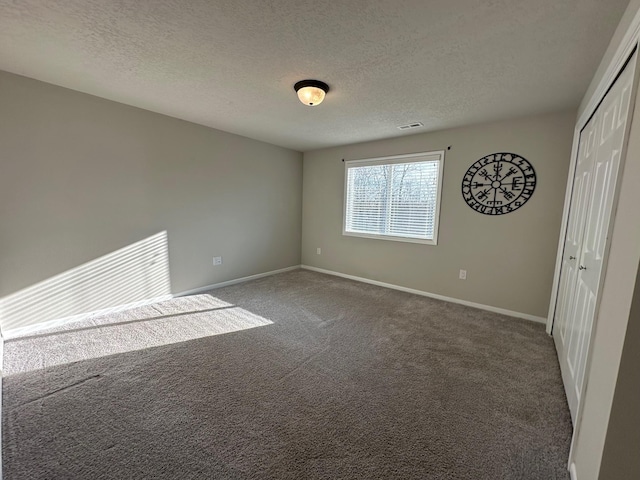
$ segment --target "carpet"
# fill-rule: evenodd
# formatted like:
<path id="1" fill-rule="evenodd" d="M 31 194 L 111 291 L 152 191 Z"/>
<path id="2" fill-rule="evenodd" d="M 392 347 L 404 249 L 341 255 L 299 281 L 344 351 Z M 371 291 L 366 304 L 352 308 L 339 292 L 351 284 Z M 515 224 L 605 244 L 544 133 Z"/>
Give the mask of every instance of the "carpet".
<path id="1" fill-rule="evenodd" d="M 571 423 L 552 340 L 541 324 L 308 271 L 298 270 L 167 302 L 45 332 L 6 342 L 3 402 L 3 463 L 5 479 L 505 479 L 540 480 L 569 479 L 566 467 L 571 434 Z"/>

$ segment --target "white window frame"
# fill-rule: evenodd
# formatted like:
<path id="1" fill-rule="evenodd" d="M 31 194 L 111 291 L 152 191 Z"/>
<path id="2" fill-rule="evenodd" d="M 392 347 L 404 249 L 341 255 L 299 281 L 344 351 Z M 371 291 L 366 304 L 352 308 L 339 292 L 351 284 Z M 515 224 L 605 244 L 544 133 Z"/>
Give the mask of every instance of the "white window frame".
<path id="1" fill-rule="evenodd" d="M 444 171 L 444 164 L 445 154 L 444 150 L 426 152 L 353 160 L 344 162 L 345 167 L 344 172 L 344 193 L 343 216 L 343 235 L 347 236 L 367 238 L 433 245 L 437 245 L 441 202 Z M 424 161 L 438 161 L 438 181 L 436 199 L 436 207 L 434 217 L 434 222 L 433 239 L 425 239 L 414 237 L 409 237 L 390 235 L 371 234 L 365 233 L 347 231 L 347 208 L 348 186 L 348 169 L 355 167 L 420 162 Z"/>

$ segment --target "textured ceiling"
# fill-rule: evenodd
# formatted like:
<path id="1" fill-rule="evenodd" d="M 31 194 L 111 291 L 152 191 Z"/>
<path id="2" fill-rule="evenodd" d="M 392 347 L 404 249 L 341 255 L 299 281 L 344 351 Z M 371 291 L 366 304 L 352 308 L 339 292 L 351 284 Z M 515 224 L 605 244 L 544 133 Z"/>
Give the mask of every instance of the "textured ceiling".
<path id="1" fill-rule="evenodd" d="M 234 133 L 303 151 L 322 147 L 390 137 L 578 106 L 629 0 L 107 0 L 0 0 L 0 69 Z M 332 87 L 322 106 L 305 108 L 297 99 L 292 84 L 304 78 L 318 78 Z M 404 133 L 395 127 L 412 122 L 423 122 L 425 127 Z"/>

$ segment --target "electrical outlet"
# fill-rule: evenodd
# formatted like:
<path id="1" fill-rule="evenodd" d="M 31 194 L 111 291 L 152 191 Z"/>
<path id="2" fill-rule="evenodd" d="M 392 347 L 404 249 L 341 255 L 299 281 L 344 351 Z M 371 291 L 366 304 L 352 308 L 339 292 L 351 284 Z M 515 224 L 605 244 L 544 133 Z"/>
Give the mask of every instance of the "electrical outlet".
<path id="1" fill-rule="evenodd" d="M 222 265 L 223 262 L 222 257 L 223 256 L 216 256 L 218 257 L 213 257 L 213 265 L 216 266 Z"/>
<path id="2" fill-rule="evenodd" d="M 459 279 L 466 280 L 467 276 L 467 271 L 462 269 L 459 272 Z"/>
<path id="3" fill-rule="evenodd" d="M 322 248 L 318 247 L 316 253 L 318 254 L 316 255 L 321 255 L 321 249 Z"/>

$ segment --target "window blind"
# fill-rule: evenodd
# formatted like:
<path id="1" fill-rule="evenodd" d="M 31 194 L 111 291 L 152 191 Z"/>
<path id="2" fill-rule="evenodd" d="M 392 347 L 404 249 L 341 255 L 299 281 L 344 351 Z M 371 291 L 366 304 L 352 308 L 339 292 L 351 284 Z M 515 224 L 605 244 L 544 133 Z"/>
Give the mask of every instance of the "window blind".
<path id="1" fill-rule="evenodd" d="M 385 163 L 383 159 L 347 162 L 346 171 L 345 215 L 344 234 L 361 234 L 365 236 L 397 237 L 402 238 L 434 241 L 436 237 L 441 166 L 441 155 L 424 155 L 415 159 L 402 157 L 389 160 Z"/>

